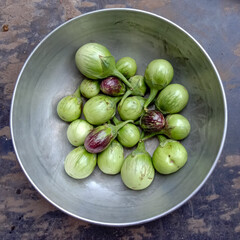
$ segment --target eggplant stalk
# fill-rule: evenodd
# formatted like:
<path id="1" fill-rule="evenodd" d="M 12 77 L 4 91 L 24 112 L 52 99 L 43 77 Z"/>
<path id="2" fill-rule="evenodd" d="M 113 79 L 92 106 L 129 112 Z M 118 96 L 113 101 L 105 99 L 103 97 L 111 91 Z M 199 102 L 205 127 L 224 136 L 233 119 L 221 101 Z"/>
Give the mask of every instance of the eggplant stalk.
<path id="1" fill-rule="evenodd" d="M 130 82 L 125 78 L 123 74 L 122 74 L 116 69 L 115 64 L 115 60 L 113 56 L 108 56 L 104 57 L 100 56 L 100 57 L 102 64 L 104 70 L 107 71 L 110 69 L 112 70 L 109 74 L 110 76 L 110 74 L 116 77 L 117 77 L 123 81 L 131 90 L 132 88 L 132 86 Z"/>
<path id="2" fill-rule="evenodd" d="M 154 99 L 157 95 L 159 90 L 154 88 L 152 88 L 151 87 L 149 96 L 144 105 L 144 110 L 147 111 L 149 110 L 147 108 L 148 106 Z"/>
<path id="3" fill-rule="evenodd" d="M 168 139 L 166 137 L 162 135 L 158 135 L 157 137 L 160 143 L 166 140 Z"/>
<path id="4" fill-rule="evenodd" d="M 72 95 L 78 98 L 82 97 L 81 96 L 80 90 L 80 86 L 79 86 Z"/>

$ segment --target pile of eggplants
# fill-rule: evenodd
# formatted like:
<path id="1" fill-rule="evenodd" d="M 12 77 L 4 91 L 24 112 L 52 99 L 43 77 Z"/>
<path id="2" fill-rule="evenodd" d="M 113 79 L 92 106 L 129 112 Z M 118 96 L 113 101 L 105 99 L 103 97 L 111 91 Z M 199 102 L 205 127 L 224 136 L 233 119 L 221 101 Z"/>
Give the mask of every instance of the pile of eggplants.
<path id="1" fill-rule="evenodd" d="M 146 68 L 144 76 L 137 74 L 137 63 L 133 58 L 128 56 L 120 58 L 117 62 L 108 49 L 99 43 L 87 43 L 80 47 L 75 53 L 75 63 L 77 68 L 83 76 L 80 84 L 72 95 L 68 95 L 59 100 L 57 107 L 57 113 L 60 119 L 68 123 L 66 138 L 74 148 L 66 157 L 64 163 L 65 173 L 75 179 L 83 179 L 89 177 L 97 166 L 105 174 L 114 175 L 119 174 L 125 186 L 133 190 L 142 190 L 150 186 L 154 179 L 155 171 L 164 175 L 171 174 L 179 170 L 186 164 L 188 156 L 186 148 L 179 142 L 190 134 L 190 124 L 187 118 L 179 113 L 187 106 L 189 98 L 188 90 L 180 83 L 171 83 L 174 76 L 174 69 L 170 62 L 164 59 L 153 59 Z M 152 155 L 146 150 L 144 142 L 153 137 L 158 137 L 159 144 Z M 130 154 L 124 158 L 124 152 L 126 148 L 132 150 Z"/>

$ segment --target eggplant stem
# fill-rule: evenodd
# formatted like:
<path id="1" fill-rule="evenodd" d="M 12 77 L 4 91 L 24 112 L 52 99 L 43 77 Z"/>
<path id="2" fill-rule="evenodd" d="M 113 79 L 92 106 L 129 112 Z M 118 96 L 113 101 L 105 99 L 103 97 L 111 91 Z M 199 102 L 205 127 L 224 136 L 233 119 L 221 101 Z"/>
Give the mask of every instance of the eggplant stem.
<path id="1" fill-rule="evenodd" d="M 140 120 L 136 121 L 133 123 L 136 125 L 140 125 Z"/>
<path id="2" fill-rule="evenodd" d="M 111 97 L 114 103 L 116 104 L 120 101 L 122 97 L 120 96 L 118 97 Z"/>
<path id="3" fill-rule="evenodd" d="M 122 98 L 119 104 L 119 107 L 121 107 L 125 100 L 130 94 L 131 96 L 131 94 L 133 91 L 129 89 L 128 89 Z"/>
<path id="4" fill-rule="evenodd" d="M 122 74 L 116 69 L 117 70 L 113 71 L 113 75 L 117 77 L 123 81 L 130 89 L 131 90 L 133 90 L 133 88 L 130 82 L 125 78 L 123 74 Z"/>
<path id="5" fill-rule="evenodd" d="M 73 96 L 77 97 L 78 98 L 82 97 L 81 96 L 80 89 L 80 85 L 75 91 L 73 94 Z"/>
<path id="6" fill-rule="evenodd" d="M 148 135 L 147 135 L 140 140 L 144 141 L 155 136 L 159 134 L 159 132 L 154 132 L 156 133 L 152 133 Z"/>
<path id="7" fill-rule="evenodd" d="M 144 110 L 147 111 L 147 108 L 148 106 L 153 100 L 156 96 L 158 92 L 158 90 L 154 88 L 151 88 L 150 90 L 150 94 L 147 100 L 144 105 Z"/>
<path id="8" fill-rule="evenodd" d="M 124 122 L 122 122 L 119 124 L 114 127 L 116 127 L 116 131 L 118 131 L 124 126 L 128 123 L 131 122 L 132 124 L 133 120 L 128 120 Z"/>
<path id="9" fill-rule="evenodd" d="M 114 124 L 116 125 L 120 123 L 122 122 L 116 118 L 118 117 L 114 116 L 113 119 Z"/>
<path id="10" fill-rule="evenodd" d="M 140 152 L 145 151 L 146 151 L 144 141 L 139 141 L 138 144 L 136 151 L 142 151 Z"/>
<path id="11" fill-rule="evenodd" d="M 162 135 L 158 135 L 157 137 L 160 143 L 166 140 L 167 138 L 166 137 Z"/>
<path id="12" fill-rule="evenodd" d="M 143 139 L 145 134 L 143 130 L 141 133 L 139 142 L 143 142 L 143 140 L 141 139 Z"/>

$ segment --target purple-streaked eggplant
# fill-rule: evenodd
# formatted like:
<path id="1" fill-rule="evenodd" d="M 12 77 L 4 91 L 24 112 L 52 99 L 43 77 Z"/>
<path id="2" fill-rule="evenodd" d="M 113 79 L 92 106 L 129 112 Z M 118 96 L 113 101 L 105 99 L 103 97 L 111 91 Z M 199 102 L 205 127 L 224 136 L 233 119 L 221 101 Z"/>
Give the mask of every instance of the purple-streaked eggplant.
<path id="1" fill-rule="evenodd" d="M 145 136 L 142 140 L 145 140 L 159 134 L 163 134 L 170 138 L 174 140 L 181 140 L 185 138 L 189 135 L 191 127 L 189 122 L 187 118 L 180 114 L 170 114 L 165 117 L 165 127 L 161 130 L 158 132 L 150 133 L 150 134 Z"/>
<path id="2" fill-rule="evenodd" d="M 117 136 L 118 131 L 129 122 L 134 122 L 130 120 L 123 122 L 115 126 L 111 124 L 105 124 L 97 127 L 92 130 L 87 136 L 85 140 L 84 145 L 87 151 L 91 153 L 99 153 L 106 149 Z"/>
<path id="3" fill-rule="evenodd" d="M 146 132 L 157 132 L 163 129 L 165 125 L 165 119 L 163 115 L 160 111 L 154 110 L 149 110 L 143 114 L 140 119 L 140 125 L 142 129 Z"/>
<path id="4" fill-rule="evenodd" d="M 103 79 L 100 85 L 100 88 L 103 93 L 110 96 L 119 96 L 123 95 L 126 91 L 126 87 L 125 84 L 116 77 L 110 76 L 112 77 L 110 77 Z"/>

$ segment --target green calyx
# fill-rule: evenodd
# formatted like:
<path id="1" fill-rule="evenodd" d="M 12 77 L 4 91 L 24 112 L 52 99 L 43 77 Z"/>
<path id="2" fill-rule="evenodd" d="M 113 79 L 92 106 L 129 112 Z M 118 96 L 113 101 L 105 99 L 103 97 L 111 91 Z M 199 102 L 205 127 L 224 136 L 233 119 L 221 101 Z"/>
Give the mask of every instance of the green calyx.
<path id="1" fill-rule="evenodd" d="M 133 122 L 132 120 L 129 120 L 119 123 L 115 126 L 111 124 L 110 123 L 112 130 L 113 128 L 114 135 L 117 135 L 117 132 L 128 123 Z"/>
<path id="2" fill-rule="evenodd" d="M 157 135 L 157 137 L 160 143 L 161 143 L 167 140 L 167 138 L 165 136 L 161 135 Z"/>

